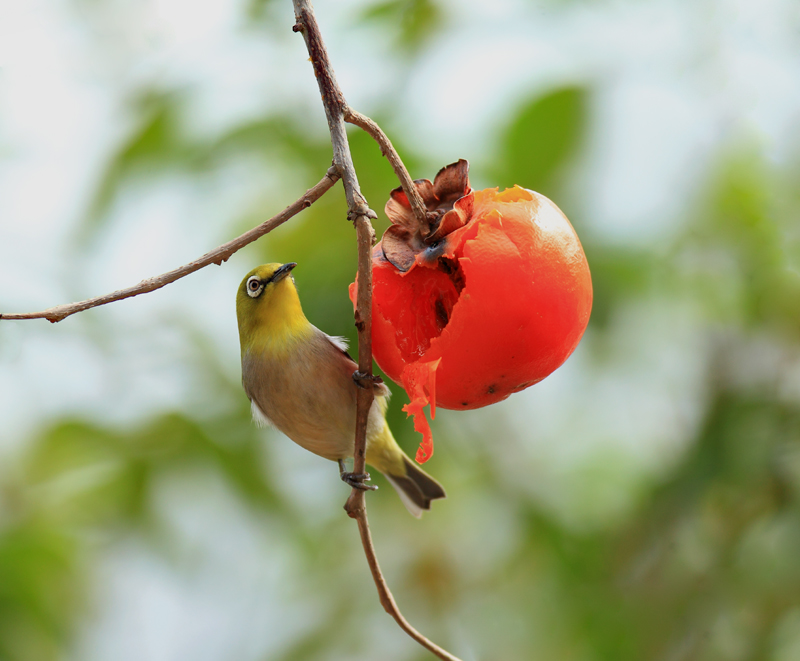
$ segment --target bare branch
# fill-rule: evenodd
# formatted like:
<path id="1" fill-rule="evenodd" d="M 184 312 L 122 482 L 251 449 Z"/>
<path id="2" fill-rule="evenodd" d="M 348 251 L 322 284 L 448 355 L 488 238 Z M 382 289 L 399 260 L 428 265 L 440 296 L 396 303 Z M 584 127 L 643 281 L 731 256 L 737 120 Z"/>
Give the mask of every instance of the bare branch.
<path id="1" fill-rule="evenodd" d="M 413 213 L 421 227 L 428 227 L 428 212 L 424 202 L 399 155 L 388 137 L 374 120 L 346 106 L 344 112 L 344 120 L 361 128 L 371 136 L 379 145 L 382 153 L 391 164 L 409 201 Z"/>
<path id="2" fill-rule="evenodd" d="M 293 0 L 297 22 L 293 29 L 303 34 L 318 83 L 329 127 L 333 151 L 333 162 L 343 180 L 348 204 L 350 220 L 355 221 L 360 214 L 373 218 L 377 217 L 369 208 L 361 192 L 349 148 L 343 116 L 346 105 L 343 95 L 336 81 L 318 25 L 315 18 L 312 6 L 308 0 Z"/>
<path id="3" fill-rule="evenodd" d="M 220 265 L 242 248 L 268 233 L 316 201 L 336 183 L 340 177 L 336 168 L 332 166 L 322 179 L 301 197 L 278 214 L 249 231 L 211 251 L 194 261 L 166 273 L 142 281 L 136 285 L 104 295 L 78 302 L 56 306 L 39 312 L 25 313 L 8 313 L 0 314 L 1 320 L 17 320 L 43 318 L 55 323 L 75 313 L 141 294 L 151 292 L 186 276 L 211 264 Z"/>
<path id="4" fill-rule="evenodd" d="M 358 271 L 355 322 L 358 332 L 358 354 L 359 372 L 372 377 L 372 364 L 373 360 L 371 342 L 372 304 L 372 265 L 371 254 L 374 231 L 368 218 L 363 215 L 357 218 L 356 223 L 358 246 Z M 356 433 L 354 452 L 354 472 L 359 475 L 365 472 L 366 433 L 370 409 L 374 398 L 373 388 L 358 388 L 357 397 L 357 410 Z M 353 489 L 345 507 L 349 515 L 354 518 L 363 517 L 366 525 L 366 517 L 365 490 Z M 359 512 L 359 516 L 354 516 L 355 511 Z"/>
<path id="5" fill-rule="evenodd" d="M 385 611 L 391 615 L 402 629 L 412 638 L 439 658 L 445 661 L 461 661 L 460 659 L 434 643 L 417 631 L 404 617 L 400 611 L 388 586 L 381 572 L 373 544 L 369 527 L 365 513 L 364 516 L 356 517 L 358 524 L 364 550 L 377 587 L 381 603 Z"/>
<path id="6" fill-rule="evenodd" d="M 371 251 L 375 235 L 370 220 L 376 217 L 361 193 L 350 153 L 344 122 L 346 116 L 367 119 L 348 109 L 342 93 L 337 83 L 309 0 L 293 0 L 296 19 L 295 31 L 303 33 L 318 83 L 329 126 L 334 156 L 334 164 L 341 174 L 348 201 L 349 217 L 356 225 L 358 240 L 358 286 L 355 316 L 359 343 L 359 372 L 368 378 L 372 376 L 371 324 L 372 314 L 372 272 Z M 364 551 L 383 607 L 409 636 L 444 661 L 459 661 L 456 657 L 433 643 L 411 626 L 400 612 L 380 569 L 369 529 L 364 491 L 354 488 L 344 507 L 348 514 L 357 521 Z M 371 388 L 359 388 L 357 396 L 357 416 L 354 451 L 354 474 L 365 473 L 366 432 L 369 413 L 375 394 Z M 382 131 L 369 120 L 384 138 L 390 152 L 396 154 Z M 398 156 L 396 160 L 405 175 L 405 180 L 411 181 Z"/>

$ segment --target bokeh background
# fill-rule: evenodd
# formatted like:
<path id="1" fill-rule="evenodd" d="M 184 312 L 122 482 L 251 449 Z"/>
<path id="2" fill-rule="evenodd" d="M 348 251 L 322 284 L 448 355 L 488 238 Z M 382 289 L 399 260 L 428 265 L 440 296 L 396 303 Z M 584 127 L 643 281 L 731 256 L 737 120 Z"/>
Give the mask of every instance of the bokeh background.
<path id="1" fill-rule="evenodd" d="M 467 157 L 474 187 L 523 185 L 549 195 L 568 214 L 583 242 L 596 287 L 592 321 L 577 352 L 547 380 L 484 411 L 441 411 L 433 424 L 437 452 L 426 468 L 446 485 L 449 496 L 420 521 L 410 518 L 385 481 L 369 498 L 370 520 L 382 566 L 404 613 L 418 628 L 466 661 L 523 659 L 642 661 L 800 659 L 800 5 L 794 0 L 379 0 L 319 1 L 315 8 L 348 103 L 382 123 L 415 177 L 432 177 L 442 165 Z M 310 209 L 231 259 L 148 295 L 82 313 L 58 324 L 0 321 L 0 659 L 11 661 L 419 660 L 431 658 L 402 633 L 380 607 L 334 465 L 301 450 L 276 432 L 255 429 L 241 388 L 233 295 L 244 273 L 263 261 L 298 261 L 295 275 L 309 319 L 330 333 L 355 338 L 347 287 L 355 272 L 355 237 L 339 186 Z M 29 311 L 110 291 L 183 264 L 279 211 L 321 176 L 330 163 L 328 136 L 314 78 L 288 0 L 28 0 L 0 4 L 0 311 Z M 351 128 L 352 149 L 364 193 L 379 212 L 396 180 L 371 139 Z M 401 444 L 412 454 L 419 440 L 401 409 L 406 395 L 395 385 L 389 420 Z"/>

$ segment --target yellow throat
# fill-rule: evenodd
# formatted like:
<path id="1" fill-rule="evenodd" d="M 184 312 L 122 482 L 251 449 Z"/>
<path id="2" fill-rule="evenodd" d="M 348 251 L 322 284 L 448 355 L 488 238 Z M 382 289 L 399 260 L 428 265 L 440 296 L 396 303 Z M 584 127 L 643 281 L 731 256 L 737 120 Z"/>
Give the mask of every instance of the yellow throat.
<path id="1" fill-rule="evenodd" d="M 287 275 L 275 283 L 270 280 L 282 265 L 278 264 L 267 264 L 252 270 L 243 280 L 237 295 L 237 314 L 242 355 L 249 352 L 283 353 L 298 342 L 311 336 L 313 327 L 304 315 L 297 291 L 292 277 Z M 259 282 L 263 284 L 260 292 L 248 291 L 248 287 L 255 287 Z"/>

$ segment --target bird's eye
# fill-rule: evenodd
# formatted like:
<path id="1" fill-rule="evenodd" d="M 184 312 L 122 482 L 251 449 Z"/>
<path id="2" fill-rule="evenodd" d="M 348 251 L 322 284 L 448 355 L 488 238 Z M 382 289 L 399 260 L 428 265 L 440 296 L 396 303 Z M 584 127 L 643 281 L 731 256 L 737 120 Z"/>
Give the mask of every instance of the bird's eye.
<path id="1" fill-rule="evenodd" d="M 263 285 L 260 279 L 256 276 L 252 276 L 247 282 L 246 287 L 249 295 L 254 298 L 258 296 L 261 292 Z"/>

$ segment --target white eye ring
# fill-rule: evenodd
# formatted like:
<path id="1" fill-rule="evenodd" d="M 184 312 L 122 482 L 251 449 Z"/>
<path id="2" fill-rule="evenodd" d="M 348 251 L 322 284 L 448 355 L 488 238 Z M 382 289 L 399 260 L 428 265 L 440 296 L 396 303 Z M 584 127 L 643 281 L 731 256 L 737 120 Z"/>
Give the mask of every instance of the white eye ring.
<path id="1" fill-rule="evenodd" d="M 251 276 L 248 280 L 246 284 L 246 290 L 248 294 L 251 298 L 255 298 L 259 296 L 263 290 L 264 285 L 258 276 Z"/>

